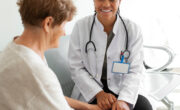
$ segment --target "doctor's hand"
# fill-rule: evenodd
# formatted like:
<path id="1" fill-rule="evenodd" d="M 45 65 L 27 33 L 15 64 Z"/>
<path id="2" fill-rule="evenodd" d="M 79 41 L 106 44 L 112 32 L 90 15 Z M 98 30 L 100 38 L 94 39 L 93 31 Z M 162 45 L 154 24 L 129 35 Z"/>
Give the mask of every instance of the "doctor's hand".
<path id="1" fill-rule="evenodd" d="M 99 92 L 96 96 L 98 106 L 104 110 L 107 110 L 112 108 L 113 102 L 114 104 L 117 100 L 115 96 L 110 93 L 107 93 L 103 91 Z"/>
<path id="2" fill-rule="evenodd" d="M 120 101 L 117 101 L 113 104 L 112 109 L 113 110 L 130 110 L 130 109 L 127 103 L 124 101 L 118 100 Z"/>

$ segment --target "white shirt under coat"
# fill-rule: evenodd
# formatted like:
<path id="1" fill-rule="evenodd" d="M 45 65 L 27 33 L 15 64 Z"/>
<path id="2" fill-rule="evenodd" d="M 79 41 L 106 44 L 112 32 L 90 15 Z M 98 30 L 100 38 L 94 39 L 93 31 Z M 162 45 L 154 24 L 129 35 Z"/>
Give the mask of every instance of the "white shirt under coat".
<path id="1" fill-rule="evenodd" d="M 94 53 L 94 49 L 91 43 L 88 47 L 88 55 L 85 51 L 85 46 L 89 39 L 90 30 L 93 20 L 93 16 L 89 16 L 82 19 L 77 22 L 71 35 L 69 50 L 69 62 L 71 74 L 72 74 L 72 78 L 75 82 L 75 86 L 73 90 L 72 97 L 84 101 L 89 102 L 93 100 L 98 92 L 102 91 L 102 87 L 93 79 L 91 77 L 89 74 L 90 72 L 98 82 L 102 84 L 100 80 L 101 78 L 105 52 L 106 47 L 107 43 L 107 35 L 104 31 L 104 27 L 96 17 L 95 22 L 92 33 L 92 40 L 95 44 L 97 50 Z M 140 88 L 141 78 L 142 80 L 143 64 L 143 41 L 141 31 L 138 26 L 134 23 L 128 20 L 123 18 L 127 28 L 129 36 L 128 45 L 128 49 L 131 53 L 128 61 L 130 64 L 129 74 L 115 74 L 111 72 L 113 61 L 120 61 L 120 53 L 125 50 L 126 40 L 126 35 L 124 27 L 119 17 L 117 17 L 116 21 L 113 28 L 113 32 L 115 35 L 110 44 L 107 50 L 107 80 L 108 88 L 116 94 L 118 95 L 118 100 L 122 100 L 134 105 L 136 103 Z"/>

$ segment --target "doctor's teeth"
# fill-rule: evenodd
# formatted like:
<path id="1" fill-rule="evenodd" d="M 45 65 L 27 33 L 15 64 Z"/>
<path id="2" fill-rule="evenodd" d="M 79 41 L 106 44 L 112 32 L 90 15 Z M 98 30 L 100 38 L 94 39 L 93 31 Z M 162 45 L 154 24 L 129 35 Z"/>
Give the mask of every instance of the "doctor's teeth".
<path id="1" fill-rule="evenodd" d="M 104 12 L 111 12 L 111 10 L 101 10 Z"/>

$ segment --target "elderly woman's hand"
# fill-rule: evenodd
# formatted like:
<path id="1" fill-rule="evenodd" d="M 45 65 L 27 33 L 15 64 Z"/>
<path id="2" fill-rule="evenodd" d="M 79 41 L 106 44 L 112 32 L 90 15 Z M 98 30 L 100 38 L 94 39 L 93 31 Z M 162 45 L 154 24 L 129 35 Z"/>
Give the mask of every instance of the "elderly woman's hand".
<path id="1" fill-rule="evenodd" d="M 112 110 L 130 110 L 130 109 L 127 103 L 123 101 L 119 100 L 120 101 L 116 101 L 113 105 Z"/>

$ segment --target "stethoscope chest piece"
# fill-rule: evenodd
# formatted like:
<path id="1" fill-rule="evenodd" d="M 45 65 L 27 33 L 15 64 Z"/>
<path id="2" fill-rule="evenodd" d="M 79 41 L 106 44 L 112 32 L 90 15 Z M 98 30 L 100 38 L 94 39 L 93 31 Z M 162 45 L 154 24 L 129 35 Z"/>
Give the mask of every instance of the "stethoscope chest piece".
<path id="1" fill-rule="evenodd" d="M 122 59 L 122 57 L 127 60 L 128 59 L 130 55 L 130 51 L 128 50 L 123 50 L 125 51 L 121 51 L 120 58 L 121 61 Z"/>

